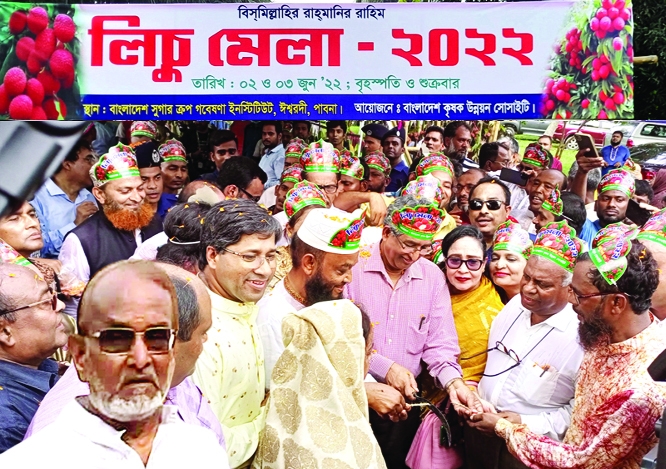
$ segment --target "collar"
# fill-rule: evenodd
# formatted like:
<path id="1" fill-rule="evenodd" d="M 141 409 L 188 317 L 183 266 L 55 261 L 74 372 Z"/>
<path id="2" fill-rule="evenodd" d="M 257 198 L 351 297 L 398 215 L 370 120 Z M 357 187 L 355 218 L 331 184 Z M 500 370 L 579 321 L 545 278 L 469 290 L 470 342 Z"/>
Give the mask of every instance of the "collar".
<path id="1" fill-rule="evenodd" d="M 271 149 L 266 152 L 266 156 L 270 155 L 271 154 L 279 151 L 280 147 L 283 144 L 278 143 L 278 145 L 277 145 Z"/>
<path id="2" fill-rule="evenodd" d="M 254 314 L 255 317 L 259 309 L 255 303 L 241 303 L 229 300 L 214 292 L 207 287 L 209 295 L 211 299 L 213 313 L 219 311 L 230 315 L 242 317 L 250 320 Z"/>
<path id="3" fill-rule="evenodd" d="M 609 355 L 614 354 L 619 354 L 632 353 L 646 348 L 646 345 L 650 343 L 658 343 L 662 340 L 663 330 L 659 323 L 650 312 L 642 314 L 649 314 L 652 320 L 650 325 L 637 335 L 622 342 L 610 344 L 606 348 Z"/>
<path id="4" fill-rule="evenodd" d="M 161 195 L 161 199 L 163 199 L 170 202 L 175 202 L 177 201 L 179 196 L 178 194 L 174 194 L 163 192 Z"/>
<path id="5" fill-rule="evenodd" d="M 369 250 L 370 254 L 363 268 L 364 271 L 369 272 L 382 272 L 388 279 L 388 275 L 385 266 L 381 257 L 380 248 L 381 241 L 363 249 L 367 252 Z M 424 277 L 422 262 L 426 262 L 421 258 L 413 263 L 410 267 L 406 269 L 402 277 L 407 282 L 413 279 L 423 279 Z"/>
<path id="6" fill-rule="evenodd" d="M 538 325 L 544 324 L 550 327 L 552 327 L 562 332 L 565 332 L 573 320 L 577 319 L 576 313 L 574 312 L 570 303 L 567 303 L 564 308 Z M 520 308 L 522 309 L 528 323 L 530 325 L 531 315 L 531 311 L 528 310 L 521 305 Z"/>
<path id="7" fill-rule="evenodd" d="M 4 360 L 0 360 L 0 376 L 4 377 L 27 386 L 38 389 L 46 394 L 55 384 L 59 378 L 58 371 L 58 366 L 57 362 L 51 359 L 46 359 L 36 369 L 23 365 Z"/>
<path id="8" fill-rule="evenodd" d="M 50 196 L 56 196 L 61 195 L 69 200 L 69 198 L 59 186 L 54 182 L 52 178 L 47 178 L 44 184 L 46 189 Z M 88 195 L 89 191 L 83 187 L 78 193 L 75 203 L 84 198 Z"/>
<path id="9" fill-rule="evenodd" d="M 403 160 L 400 160 L 398 164 L 391 170 L 394 171 L 402 173 L 409 173 L 409 168 Z"/>

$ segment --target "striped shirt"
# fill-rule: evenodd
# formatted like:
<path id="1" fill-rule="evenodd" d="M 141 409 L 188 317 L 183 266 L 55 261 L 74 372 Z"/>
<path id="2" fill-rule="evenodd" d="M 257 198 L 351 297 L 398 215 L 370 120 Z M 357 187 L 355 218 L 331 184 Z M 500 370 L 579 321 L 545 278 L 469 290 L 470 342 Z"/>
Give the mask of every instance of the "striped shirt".
<path id="1" fill-rule="evenodd" d="M 431 261 L 421 258 L 407 269 L 394 288 L 384 266 L 378 243 L 361 249 L 358 262 L 352 270 L 354 280 L 345 288 L 345 296 L 353 301 L 368 314 L 374 325 L 374 352 L 370 361 L 370 374 L 379 381 L 383 383 L 390 367 L 396 362 L 417 376 L 422 372 L 422 360 L 427 366 L 427 370 L 443 386 L 451 380 L 462 376 L 457 360 L 460 352 L 457 335 L 452 313 L 449 291 L 443 273 Z"/>
<path id="2" fill-rule="evenodd" d="M 467 157 L 466 156 L 462 163 L 463 171 L 465 172 L 471 169 L 477 168 L 478 170 L 479 166 L 480 165 L 473 160 Z"/>

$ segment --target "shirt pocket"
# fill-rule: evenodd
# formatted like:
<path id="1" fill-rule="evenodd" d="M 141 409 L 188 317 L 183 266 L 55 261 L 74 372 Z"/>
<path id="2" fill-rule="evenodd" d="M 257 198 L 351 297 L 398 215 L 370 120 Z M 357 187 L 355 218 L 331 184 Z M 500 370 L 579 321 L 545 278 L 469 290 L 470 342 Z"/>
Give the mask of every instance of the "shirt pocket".
<path id="1" fill-rule="evenodd" d="M 560 373 L 552 366 L 545 370 L 538 364 L 532 360 L 526 360 L 521 365 L 521 369 L 513 387 L 514 394 L 518 397 L 533 405 L 546 405 L 550 402 L 555 390 Z"/>
<path id="2" fill-rule="evenodd" d="M 422 354 L 425 347 L 428 330 L 429 322 L 426 318 L 422 320 L 422 316 L 409 321 L 407 335 L 406 351 L 411 355 L 416 355 L 420 356 Z"/>

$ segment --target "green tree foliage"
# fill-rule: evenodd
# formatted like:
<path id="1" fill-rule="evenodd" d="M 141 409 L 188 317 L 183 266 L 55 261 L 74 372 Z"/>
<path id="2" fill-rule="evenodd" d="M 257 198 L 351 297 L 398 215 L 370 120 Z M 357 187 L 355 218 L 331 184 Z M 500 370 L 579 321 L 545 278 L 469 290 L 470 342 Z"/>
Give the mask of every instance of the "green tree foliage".
<path id="1" fill-rule="evenodd" d="M 634 44 L 635 56 L 657 55 L 659 59 L 658 65 L 653 64 L 636 66 L 634 70 L 635 78 L 634 82 L 635 88 L 635 117 L 639 119 L 666 119 L 666 2 L 662 0 L 658 1 L 652 0 L 634 0 Z"/>

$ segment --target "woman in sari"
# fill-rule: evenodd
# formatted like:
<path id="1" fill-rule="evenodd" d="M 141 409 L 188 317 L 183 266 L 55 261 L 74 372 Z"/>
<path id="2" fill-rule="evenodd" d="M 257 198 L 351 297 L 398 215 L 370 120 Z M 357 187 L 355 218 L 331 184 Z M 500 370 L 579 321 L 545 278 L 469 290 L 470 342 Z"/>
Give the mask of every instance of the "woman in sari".
<path id="1" fill-rule="evenodd" d="M 527 232 L 517 223 L 509 220 L 499 225 L 493 239 L 493 248 L 489 268 L 490 274 L 493 282 L 500 292 L 505 304 L 520 292 L 520 286 L 526 264 L 532 248 L 532 243 Z"/>
<path id="2" fill-rule="evenodd" d="M 452 311 L 460 348 L 460 364 L 462 369 L 463 379 L 470 388 L 475 392 L 484 371 L 487 357 L 483 352 L 487 349 L 489 333 L 492 322 L 503 307 L 500 297 L 491 281 L 483 274 L 487 263 L 486 247 L 482 233 L 476 227 L 469 225 L 461 225 L 449 232 L 437 248 L 435 259 L 445 275 L 451 298 Z M 432 381 L 426 381 L 420 384 L 424 395 L 445 413 L 452 431 L 454 446 L 448 449 L 438 445 L 440 421 L 431 412 L 426 415 L 416 435 L 407 459 L 407 465 L 412 469 L 458 469 L 464 465 L 460 423 L 457 419 L 457 414 L 450 406 L 445 391 L 437 388 Z"/>
<path id="3" fill-rule="evenodd" d="M 265 427 L 261 435 L 258 449 L 252 468 L 288 469 L 297 467 L 328 468 L 358 468 L 377 469 L 386 467 L 380 450 L 369 423 L 368 405 L 363 381 L 369 365 L 369 356 L 372 352 L 372 338 L 370 320 L 350 300 L 336 300 L 316 304 L 286 316 L 283 322 L 283 334 L 285 350 L 277 362 L 272 374 Z"/>

